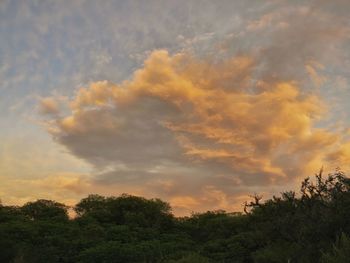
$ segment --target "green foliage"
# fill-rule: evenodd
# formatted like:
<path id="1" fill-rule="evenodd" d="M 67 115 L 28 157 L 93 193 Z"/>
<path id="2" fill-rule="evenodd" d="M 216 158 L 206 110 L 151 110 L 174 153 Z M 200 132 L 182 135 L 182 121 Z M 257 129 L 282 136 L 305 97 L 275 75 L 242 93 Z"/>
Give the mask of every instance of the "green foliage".
<path id="1" fill-rule="evenodd" d="M 63 220 L 68 220 L 68 215 L 67 213 L 68 207 L 63 204 L 49 200 L 48 200 L 41 199 L 34 202 L 30 202 L 21 207 L 21 211 L 32 220 L 55 220 L 53 221 L 59 220 L 59 221 Z"/>
<path id="2" fill-rule="evenodd" d="M 255 263 L 304 262 L 348 262 L 350 257 L 350 198 L 350 182 L 340 170 L 323 179 L 322 171 L 312 180 L 308 178 L 302 182 L 300 194 L 288 191 L 263 203 L 260 196 L 254 196 L 252 201 L 245 203 L 245 214 L 237 213 L 228 213 L 220 210 L 194 214 L 188 217 L 177 218 L 172 215 L 169 204 L 158 199 L 148 199 L 124 194 L 118 197 L 105 197 L 98 195 L 91 195 L 81 200 L 74 208 L 77 214 L 76 218 L 70 220 L 67 214 L 68 206 L 49 200 L 38 200 L 19 207 L 0 205 L 0 262 L 27 262 L 32 263 L 57 262 L 130 262 L 165 262 L 169 263 L 180 262 L 218 262 Z"/>
<path id="3" fill-rule="evenodd" d="M 169 204 L 158 199 L 154 199 L 148 200 L 144 198 L 124 194 L 119 197 L 108 197 L 108 198 L 97 195 L 91 195 L 84 199 L 83 199 L 76 205 L 75 210 L 78 215 L 81 219 L 91 218 L 100 223 L 110 223 L 122 225 L 130 225 L 148 227 L 154 226 L 155 227 L 168 227 L 172 224 L 173 218 L 172 219 L 171 209 Z"/>
<path id="4" fill-rule="evenodd" d="M 340 238 L 333 247 L 333 250 L 327 253 L 323 254 L 321 261 L 323 263 L 345 263 L 349 262 L 350 256 L 350 238 L 345 234 L 343 232 Z"/>

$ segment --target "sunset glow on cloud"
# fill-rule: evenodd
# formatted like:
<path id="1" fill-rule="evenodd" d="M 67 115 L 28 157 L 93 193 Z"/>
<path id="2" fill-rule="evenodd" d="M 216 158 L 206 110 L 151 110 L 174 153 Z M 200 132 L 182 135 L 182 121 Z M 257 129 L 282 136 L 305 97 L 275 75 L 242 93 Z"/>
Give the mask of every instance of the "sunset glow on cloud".
<path id="1" fill-rule="evenodd" d="M 332 160 L 342 166 L 346 164 L 347 153 L 339 149 L 338 144 L 343 143 L 343 136 L 314 126 L 326 110 L 318 96 L 302 93 L 296 81 L 267 83 L 253 80 L 255 66 L 252 58 L 242 57 L 234 58 L 213 66 L 202 61 L 188 60 L 185 54 L 170 55 L 165 50 L 155 51 L 146 59 L 144 68 L 137 70 L 132 79 L 118 85 L 103 81 L 92 83 L 86 88 L 81 88 L 69 103 L 71 114 L 49 121 L 49 131 L 55 140 L 68 148 L 71 153 L 93 164 L 99 172 L 95 179 L 101 184 L 110 185 L 119 174 L 139 175 L 142 183 L 131 182 L 141 188 L 143 193 L 147 194 L 148 184 L 153 184 L 171 175 L 164 186 L 159 185 L 157 191 L 169 191 L 170 187 L 173 193 L 166 193 L 166 198 L 173 198 L 177 204 L 181 200 L 201 208 L 202 202 L 187 197 L 195 194 L 202 198 L 207 195 L 208 188 L 218 191 L 227 198 L 235 194 L 235 188 L 276 184 L 289 183 L 294 179 L 312 173 Z M 185 191 L 176 182 L 181 175 L 186 185 L 186 177 L 200 177 L 200 188 Z M 229 181 L 231 185 L 230 189 L 222 191 Z M 127 182 L 117 182 L 116 186 L 123 184 L 130 184 Z M 225 180 L 215 179 L 217 177 L 225 178 Z M 185 167 L 190 171 L 182 171 Z"/>
<path id="2" fill-rule="evenodd" d="M 201 4 L 197 1 L 182 3 L 168 2 L 159 7 L 155 1 L 150 4 L 162 11 L 158 21 L 142 9 L 144 5 L 140 0 L 122 6 L 123 12 L 131 12 L 127 22 L 115 23 L 112 18 L 125 17 L 116 5 L 97 7 L 82 1 L 74 1 L 77 12 L 60 5 L 54 17 L 59 22 L 55 25 L 50 24 L 46 17 L 51 7 L 46 5 L 35 10 L 34 5 L 22 3 L 17 6 L 5 1 L 0 7 L 2 13 L 14 13 L 24 9 L 33 26 L 27 36 L 29 47 L 11 46 L 7 43 L 1 44 L 1 54 L 19 49 L 16 61 L 6 60 L 0 68 L 1 91 L 8 100 L 3 106 L 9 113 L 0 117 L 7 126 L 0 135 L 3 141 L 0 164 L 0 196 L 3 201 L 15 204 L 38 198 L 51 198 L 71 204 L 90 193 L 113 195 L 127 193 L 164 199 L 172 205 L 175 213 L 180 215 L 217 208 L 233 211 L 240 210 L 250 194 L 261 193 L 267 197 L 287 188 L 295 189 L 303 177 L 312 175 L 322 167 L 329 172 L 340 166 L 346 172 L 350 167 L 350 109 L 348 105 L 350 57 L 349 49 L 350 23 L 346 10 L 350 11 L 348 1 L 336 1 L 331 5 L 326 1 L 308 1 L 294 6 L 294 1 L 254 1 L 244 4 L 240 1 Z M 67 17 L 92 23 L 91 33 L 103 32 L 98 36 L 84 31 L 85 27 L 74 21 L 67 22 Z M 68 35 L 67 44 L 54 39 L 63 34 Z M 20 42 L 20 27 L 10 41 Z M 192 8 L 207 9 L 207 18 Z M 91 10 L 102 16 L 85 18 Z M 32 71 L 26 71 L 23 65 L 36 64 Z M 38 21 L 32 20 L 35 12 L 39 12 Z M 17 27 L 9 17 L 3 19 Z M 52 57 L 45 57 L 45 52 L 53 52 Z M 183 14 L 183 21 L 174 18 Z M 71 26 L 63 30 L 65 22 Z M 219 16 L 218 20 L 208 21 Z"/>

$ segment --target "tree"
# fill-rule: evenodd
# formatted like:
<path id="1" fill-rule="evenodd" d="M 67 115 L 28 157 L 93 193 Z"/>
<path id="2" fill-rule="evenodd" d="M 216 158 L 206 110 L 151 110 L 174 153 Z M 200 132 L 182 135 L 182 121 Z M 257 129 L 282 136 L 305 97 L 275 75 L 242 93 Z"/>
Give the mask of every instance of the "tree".
<path id="1" fill-rule="evenodd" d="M 49 200 L 39 200 L 25 204 L 21 207 L 0 205 L 0 262 L 26 262 L 30 263 L 59 262 L 71 263 L 76 262 L 227 262 L 247 263 L 254 262 L 260 263 L 271 262 L 321 262 L 325 263 L 340 262 L 347 262 L 350 257 L 350 182 L 340 170 L 324 177 L 321 170 L 314 179 L 307 178 L 302 182 L 300 193 L 287 191 L 266 201 L 259 195 L 253 196 L 253 201 L 246 203 L 246 213 L 227 213 L 221 210 L 193 214 L 189 217 L 175 218 L 172 214 L 169 204 L 158 199 L 150 199 L 124 194 L 117 197 L 106 197 L 98 195 L 90 195 L 79 202 L 75 207 L 78 217 L 69 219 L 67 215 L 68 206 Z"/>
<path id="2" fill-rule="evenodd" d="M 322 255 L 321 262 L 324 263 L 345 263 L 349 262 L 350 256 L 350 240 L 348 236 L 346 234 L 342 233 L 340 237 L 337 241 L 335 245 L 333 245 L 333 249 L 329 252 Z"/>
<path id="3" fill-rule="evenodd" d="M 164 227 L 172 223 L 172 218 L 171 209 L 169 204 L 158 199 L 147 199 L 140 197 L 124 194 L 118 197 L 105 197 L 97 195 L 91 195 L 83 199 L 75 206 L 75 210 L 80 218 L 89 217 L 93 218 L 100 222 L 105 223 L 123 224 L 147 227 L 155 226 Z"/>
<path id="4" fill-rule="evenodd" d="M 67 221 L 68 219 L 68 212 L 67 214 L 68 207 L 65 205 L 54 201 L 42 199 L 41 199 L 34 202 L 29 202 L 22 206 L 21 210 L 29 219 L 34 220 L 50 220 Z"/>

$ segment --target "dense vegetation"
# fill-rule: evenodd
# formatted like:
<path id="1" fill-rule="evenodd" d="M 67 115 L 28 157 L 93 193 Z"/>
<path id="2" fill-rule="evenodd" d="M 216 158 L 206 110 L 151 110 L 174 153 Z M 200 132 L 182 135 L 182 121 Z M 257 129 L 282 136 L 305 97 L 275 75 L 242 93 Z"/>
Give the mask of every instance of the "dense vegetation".
<path id="1" fill-rule="evenodd" d="M 74 208 L 77 214 L 76 218 L 70 220 L 67 214 L 68 206 L 49 200 L 38 200 L 19 207 L 0 205 L 0 262 L 112 262 L 257 262 L 261 263 L 288 262 L 350 262 L 350 180 L 346 178 L 342 172 L 338 171 L 326 178 L 322 178 L 322 173 L 318 174 L 313 182 L 306 178 L 302 183 L 300 193 L 286 192 L 265 202 L 258 196 L 246 204 L 244 213 L 227 213 L 220 211 L 202 213 L 183 218 L 174 217 L 168 204 L 158 199 L 149 200 L 139 197 L 124 195 L 117 197 L 105 197 L 97 195 L 91 195 L 79 202 Z"/>

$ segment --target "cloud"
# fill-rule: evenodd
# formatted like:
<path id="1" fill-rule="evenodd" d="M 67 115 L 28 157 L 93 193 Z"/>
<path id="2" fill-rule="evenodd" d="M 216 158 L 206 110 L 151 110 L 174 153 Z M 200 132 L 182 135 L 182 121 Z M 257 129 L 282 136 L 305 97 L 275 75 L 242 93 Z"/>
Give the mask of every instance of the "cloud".
<path id="1" fill-rule="evenodd" d="M 327 155 L 328 160 L 336 164 L 348 164 L 350 161 L 350 143 L 348 142 L 344 144 L 343 144 L 338 148 L 332 152 Z"/>
<path id="2" fill-rule="evenodd" d="M 0 168 L 1 172 L 0 179 L 0 196 L 3 203 L 14 205 L 18 205 L 41 198 L 52 199 L 61 202 L 66 202 L 70 205 L 90 193 L 89 184 L 89 174 L 90 166 L 84 162 L 65 153 L 63 147 L 54 144 L 48 136 L 43 133 L 41 139 L 36 139 L 24 132 L 21 137 L 12 138 L 8 136 L 2 143 L 0 149 Z M 38 129 L 37 133 L 42 132 Z"/>
<path id="3" fill-rule="evenodd" d="M 39 104 L 38 109 L 41 114 L 48 115 L 54 115 L 58 114 L 60 110 L 59 107 L 59 105 L 58 100 L 52 97 L 47 97 L 45 98 L 41 98 Z"/>
<path id="4" fill-rule="evenodd" d="M 332 72 L 339 69 L 345 59 L 349 57 L 346 47 L 349 37 L 347 13 L 343 12 L 349 5 L 347 1 L 336 1 L 338 5 L 330 5 L 325 1 L 312 1 L 295 5 L 287 1 L 271 1 L 236 5 L 243 15 L 233 15 L 227 7 L 229 1 L 210 11 L 208 2 L 205 8 L 191 11 L 194 3 L 188 4 L 189 10 L 183 13 L 185 23 L 177 28 L 178 22 L 172 24 L 174 30 L 156 26 L 154 37 L 144 25 L 148 21 L 152 24 L 163 25 L 147 16 L 135 24 L 140 30 L 126 34 L 132 38 L 124 38 L 125 31 L 114 27 L 115 23 L 122 27 L 126 20 L 119 23 L 117 16 L 107 17 L 114 20 L 107 36 L 114 35 L 119 39 L 126 39 L 120 47 L 129 47 L 117 52 L 113 48 L 97 47 L 96 52 L 85 52 L 95 63 L 81 63 L 87 68 L 85 80 L 108 79 L 104 81 L 93 81 L 78 90 L 66 105 L 59 105 L 55 96 L 41 100 L 39 110 L 48 116 L 47 129 L 56 142 L 66 147 L 71 154 L 93 165 L 92 175 L 88 180 L 86 191 L 108 194 L 120 194 L 124 192 L 152 197 L 159 196 L 173 203 L 179 213 L 216 208 L 239 209 L 240 203 L 248 193 L 261 192 L 270 195 L 295 184 L 302 177 L 312 174 L 322 166 L 347 168 L 349 146 L 347 137 L 343 132 L 330 128 L 327 123 L 333 109 L 329 104 L 333 77 Z M 144 62 L 127 80 L 113 83 L 114 74 L 119 74 L 113 65 L 119 53 L 139 61 L 146 57 Z M 339 86 L 346 84 L 346 73 L 339 73 L 337 82 Z M 221 17 L 220 23 L 212 23 L 212 17 Z M 206 18 L 196 13 L 206 8 Z M 59 106 L 69 107 L 69 112 L 62 112 Z M 93 73 L 95 68 L 103 72 L 108 74 Z M 129 62 L 124 71 L 132 69 Z M 140 40 L 145 48 L 138 48 Z M 166 13 L 159 12 L 162 18 Z M 164 46 L 168 49 L 157 49 Z M 181 13 L 181 7 L 176 12 Z"/>
<path id="5" fill-rule="evenodd" d="M 214 64 L 182 53 L 170 55 L 164 50 L 153 51 L 144 63 L 144 67 L 136 71 L 131 79 L 116 85 L 105 81 L 91 83 L 89 87 L 80 89 L 69 103 L 72 112 L 66 117 L 58 117 L 50 121 L 50 132 L 56 141 L 65 146 L 72 154 L 93 164 L 96 170 L 92 183 L 110 189 L 109 183 L 114 185 L 116 193 L 127 190 L 145 195 L 158 194 L 174 202 L 179 211 L 189 211 L 190 207 L 194 208 L 215 207 L 233 208 L 231 203 L 237 198 L 257 187 L 264 191 L 273 185 L 293 183 L 294 179 L 316 170 L 328 161 L 331 153 L 341 141 L 343 137 L 315 125 L 327 111 L 321 99 L 313 94 L 303 92 L 297 81 L 266 82 L 254 81 L 254 74 L 260 64 L 257 59 L 248 55 L 235 57 Z"/>
<path id="6" fill-rule="evenodd" d="M 324 69 L 324 65 L 321 64 L 316 62 L 311 61 L 305 65 L 306 70 L 314 84 L 315 84 L 315 86 L 319 87 L 325 83 L 327 79 L 326 77 L 319 74 L 318 71 L 318 70 L 322 70 Z"/>
<path id="7" fill-rule="evenodd" d="M 262 15 L 258 22 L 253 23 L 255 27 L 253 32 L 249 32 L 253 24 L 248 22 L 247 29 L 248 33 L 255 34 L 254 39 L 260 37 L 259 45 L 257 49 L 262 62 L 260 70 L 260 78 L 267 81 L 293 80 L 304 81 L 308 78 L 313 81 L 318 85 L 324 83 L 324 77 L 317 75 L 316 69 L 322 69 L 323 65 L 334 65 L 338 59 L 345 55 L 343 51 L 344 45 L 348 43 L 349 35 L 349 31 L 346 20 L 346 16 L 340 14 L 339 10 L 332 9 L 329 5 L 321 4 L 317 1 L 313 1 L 311 4 L 299 5 L 291 5 L 287 1 L 281 6 L 276 6 L 266 13 Z M 306 71 L 302 68 L 304 66 L 308 67 Z"/>
<path id="8" fill-rule="evenodd" d="M 70 205 L 74 205 L 79 199 L 88 195 L 91 188 L 86 175 L 74 173 L 51 173 L 42 178 L 11 178 L 4 176 L 0 176 L 2 184 L 0 188 L 0 192 L 3 202 L 9 205 L 21 205 L 27 202 L 38 199 L 37 193 L 41 193 L 39 198 L 55 200 Z"/>

